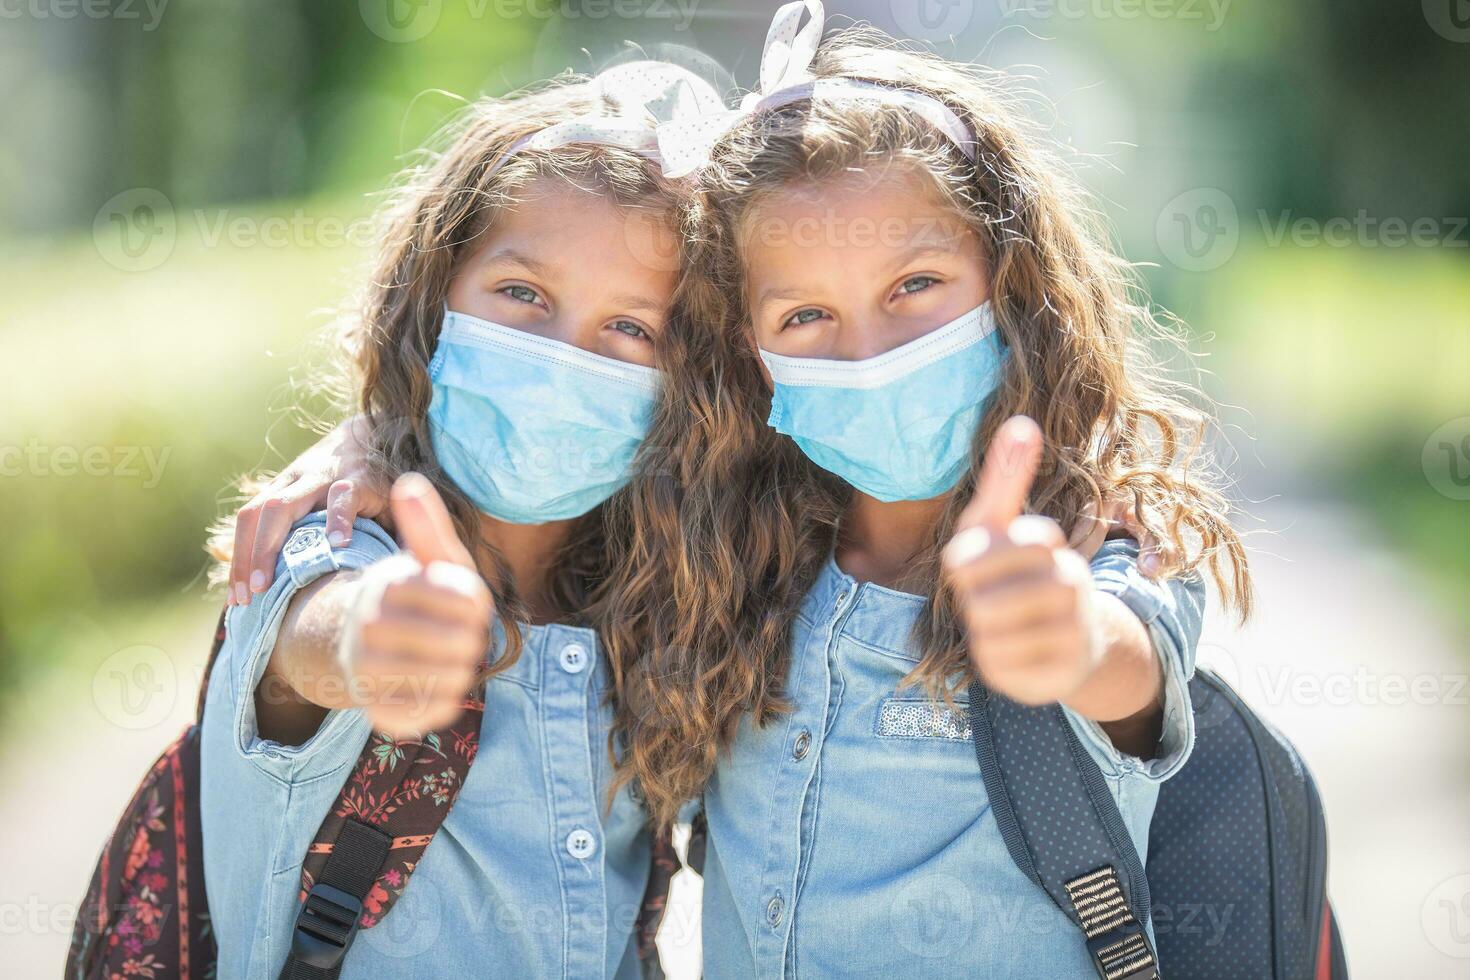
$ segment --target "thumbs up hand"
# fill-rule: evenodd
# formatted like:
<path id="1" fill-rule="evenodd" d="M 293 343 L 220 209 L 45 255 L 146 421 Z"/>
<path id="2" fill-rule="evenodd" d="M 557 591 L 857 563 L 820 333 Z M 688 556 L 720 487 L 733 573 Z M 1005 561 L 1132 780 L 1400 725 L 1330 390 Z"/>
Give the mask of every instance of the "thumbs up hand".
<path id="1" fill-rule="evenodd" d="M 955 535 L 944 551 L 943 564 L 968 636 L 972 664 L 990 689 L 1021 703 L 1036 705 L 1063 700 L 1081 688 L 1103 657 L 1091 609 L 1092 577 L 1086 560 L 1070 547 L 1058 524 L 1048 518 L 1022 513 L 1042 455 L 1042 435 L 1034 420 L 1017 415 L 1000 426 L 985 456 L 973 501 L 960 517 Z"/>
<path id="2" fill-rule="evenodd" d="M 391 490 L 390 504 L 403 551 L 366 569 L 343 631 L 339 654 L 345 674 L 353 679 L 353 690 L 376 730 L 396 736 L 415 735 L 447 726 L 458 717 L 488 649 L 493 602 L 488 588 L 476 569 L 472 555 L 458 537 L 442 499 L 424 476 L 411 472 L 399 478 Z"/>

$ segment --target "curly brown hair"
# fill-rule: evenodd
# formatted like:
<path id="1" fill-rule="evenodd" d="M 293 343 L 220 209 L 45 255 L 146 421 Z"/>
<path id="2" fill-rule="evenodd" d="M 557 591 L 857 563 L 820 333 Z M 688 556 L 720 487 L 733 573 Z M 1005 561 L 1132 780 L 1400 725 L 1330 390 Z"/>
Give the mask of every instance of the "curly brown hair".
<path id="1" fill-rule="evenodd" d="M 1131 502 L 1140 523 L 1177 550 L 1172 576 L 1208 568 L 1226 604 L 1247 615 L 1252 590 L 1245 553 L 1203 442 L 1209 421 L 1192 388 L 1165 377 L 1152 345 L 1172 336 L 1151 312 L 1130 266 L 1116 255 L 1081 190 L 1016 107 L 1005 78 L 902 47 L 868 30 L 850 30 L 826 39 L 812 68 L 818 78 L 852 78 L 928 94 L 957 112 L 977 139 L 974 162 L 911 111 L 868 100 L 817 97 L 745 118 L 720 141 L 701 177 L 691 212 L 684 302 L 696 320 L 715 326 L 706 354 L 723 365 L 722 387 L 687 405 L 693 430 L 676 460 L 683 498 L 648 502 L 656 520 L 639 528 L 640 561 L 664 560 L 667 572 L 644 569 L 647 580 L 664 579 L 670 591 L 663 602 L 641 602 L 643 644 L 612 646 L 622 702 L 614 722 L 628 762 L 618 778 L 639 780 L 655 817 L 666 821 L 701 790 L 744 720 L 761 725 L 781 711 L 792 618 L 830 553 L 851 489 L 807 460 L 792 442 L 765 426 L 771 399 L 751 337 L 742 268 L 742 247 L 753 208 L 774 191 L 890 165 L 913 168 L 979 237 L 991 278 L 991 302 L 1010 355 L 1004 378 L 974 436 L 969 469 L 904 586 L 930 600 L 914 628 L 921 661 L 909 679 L 944 697 L 967 676 L 967 648 L 951 597 L 941 585 L 939 555 L 972 491 L 984 450 L 1000 422 L 1018 413 L 1034 417 L 1044 433 L 1045 455 L 1029 506 L 1071 530 L 1088 509 L 1119 498 Z"/>

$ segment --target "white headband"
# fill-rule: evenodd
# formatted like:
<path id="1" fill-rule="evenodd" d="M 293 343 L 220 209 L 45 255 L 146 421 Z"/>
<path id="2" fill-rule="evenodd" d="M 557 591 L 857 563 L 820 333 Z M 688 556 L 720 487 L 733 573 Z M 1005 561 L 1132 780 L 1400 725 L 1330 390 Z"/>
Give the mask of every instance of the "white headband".
<path id="1" fill-rule="evenodd" d="M 778 8 L 769 29 L 761 61 L 759 88 L 745 96 L 737 109 L 668 119 L 657 127 L 658 154 L 666 177 L 684 177 L 708 161 L 712 148 L 725 133 L 745 116 L 773 110 L 801 100 L 839 98 L 864 99 L 910 110 L 934 126 L 971 160 L 975 160 L 975 139 L 968 126 L 944 103 L 926 94 L 855 79 L 812 77 L 810 67 L 823 33 L 824 9 L 821 0 L 796 0 Z M 800 27 L 803 12 L 811 15 L 805 27 Z"/>

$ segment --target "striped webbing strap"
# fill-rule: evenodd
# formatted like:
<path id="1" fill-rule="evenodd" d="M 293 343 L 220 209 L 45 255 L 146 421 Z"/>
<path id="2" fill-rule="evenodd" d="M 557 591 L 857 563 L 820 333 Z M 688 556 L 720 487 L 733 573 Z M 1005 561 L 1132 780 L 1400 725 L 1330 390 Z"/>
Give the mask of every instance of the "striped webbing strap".
<path id="1" fill-rule="evenodd" d="M 1087 947 L 1102 980 L 1158 980 L 1157 963 L 1145 933 L 1129 905 L 1116 872 L 1112 866 L 1106 866 L 1065 883 L 1066 891 L 1087 938 Z"/>

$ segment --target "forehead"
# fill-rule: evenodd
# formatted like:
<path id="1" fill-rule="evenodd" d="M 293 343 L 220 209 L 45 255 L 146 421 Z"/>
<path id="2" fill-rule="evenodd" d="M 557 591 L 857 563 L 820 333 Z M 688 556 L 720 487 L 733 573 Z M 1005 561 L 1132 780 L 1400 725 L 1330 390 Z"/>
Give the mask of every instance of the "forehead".
<path id="1" fill-rule="evenodd" d="M 624 235 L 626 225 L 635 225 L 652 233 L 665 232 L 672 235 L 675 229 L 672 209 L 653 198 L 645 203 L 621 205 L 607 193 L 547 177 L 536 177 L 511 193 L 514 200 L 498 213 L 491 232 L 557 242 L 596 236 L 612 239 Z"/>
<path id="2" fill-rule="evenodd" d="M 819 180 L 804 180 L 767 193 L 756 202 L 743 221 L 741 244 L 752 276 L 768 265 L 785 265 L 797 260 L 842 262 L 887 257 L 902 252 L 928 248 L 955 248 L 973 234 L 967 221 L 943 200 L 932 178 L 909 167 L 896 165 L 849 172 Z"/>
<path id="3" fill-rule="evenodd" d="M 482 245 L 508 247 L 551 268 L 609 278 L 638 278 L 644 281 L 670 279 L 665 288 L 672 291 L 672 276 L 677 272 L 680 250 L 673 209 L 656 200 L 644 204 L 620 205 L 607 194 L 544 177 L 531 180 L 514 192 L 515 202 L 498 213 Z"/>
<path id="4" fill-rule="evenodd" d="M 912 206 L 945 210 L 945 204 L 934 178 L 915 165 L 898 161 L 889 161 L 858 169 L 850 169 L 834 174 L 797 180 L 764 193 L 757 202 L 756 210 L 769 210 L 773 207 L 825 205 L 852 207 L 879 199 L 905 198 Z"/>

